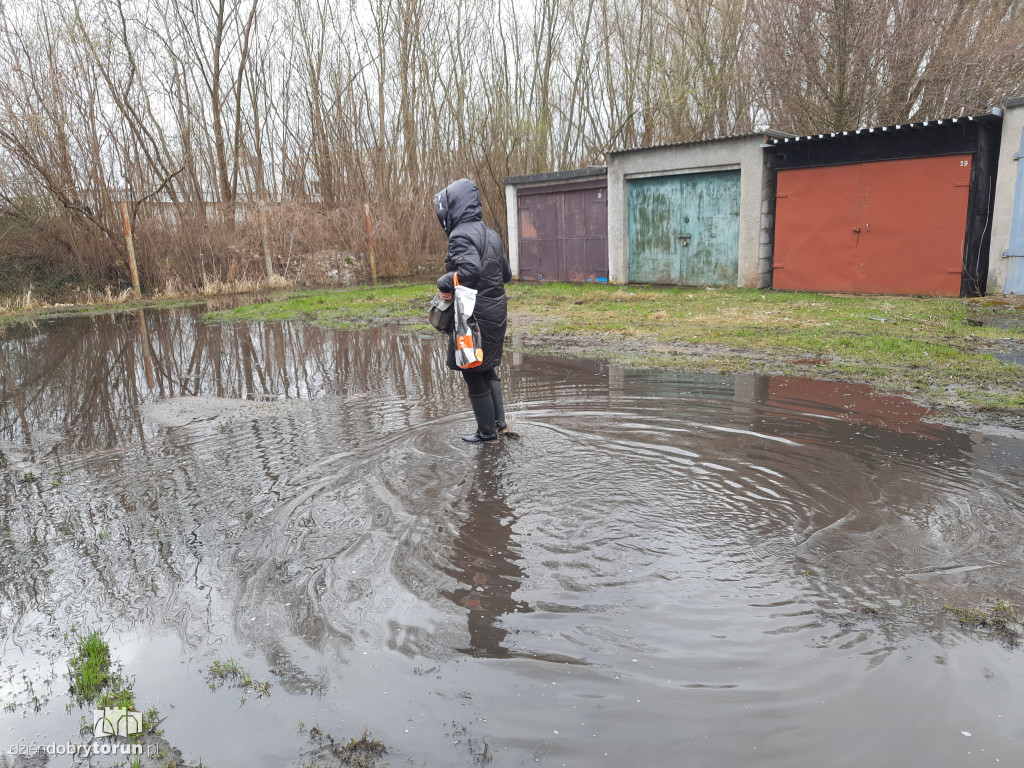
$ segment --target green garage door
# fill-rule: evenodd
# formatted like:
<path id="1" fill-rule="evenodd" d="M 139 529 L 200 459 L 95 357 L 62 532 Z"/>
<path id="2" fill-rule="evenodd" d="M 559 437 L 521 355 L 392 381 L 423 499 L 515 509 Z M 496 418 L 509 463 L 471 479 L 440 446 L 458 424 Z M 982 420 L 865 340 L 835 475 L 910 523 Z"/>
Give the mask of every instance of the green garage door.
<path id="1" fill-rule="evenodd" d="M 686 285 L 736 285 L 738 273 L 740 171 L 734 170 L 646 178 L 628 181 L 627 205 L 628 209 L 629 282 Z"/>

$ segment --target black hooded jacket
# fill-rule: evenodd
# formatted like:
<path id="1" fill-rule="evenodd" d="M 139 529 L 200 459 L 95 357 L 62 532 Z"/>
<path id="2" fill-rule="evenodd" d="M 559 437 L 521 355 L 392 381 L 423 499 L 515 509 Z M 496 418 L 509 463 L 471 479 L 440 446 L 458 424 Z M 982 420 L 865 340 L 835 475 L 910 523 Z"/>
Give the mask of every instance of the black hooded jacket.
<path id="1" fill-rule="evenodd" d="M 511 279 L 511 270 L 499 235 L 483 223 L 478 186 L 469 179 L 464 178 L 452 183 L 434 197 L 435 212 L 448 237 L 448 250 L 445 263 L 446 273 L 437 280 L 437 287 L 441 292 L 454 292 L 454 276 L 457 270 L 460 285 L 478 290 L 474 314 L 480 331 L 484 357 L 482 364 L 472 370 L 484 371 L 500 366 L 507 323 L 507 310 L 504 284 Z M 449 368 L 456 369 L 454 339 L 449 339 L 447 362 Z"/>

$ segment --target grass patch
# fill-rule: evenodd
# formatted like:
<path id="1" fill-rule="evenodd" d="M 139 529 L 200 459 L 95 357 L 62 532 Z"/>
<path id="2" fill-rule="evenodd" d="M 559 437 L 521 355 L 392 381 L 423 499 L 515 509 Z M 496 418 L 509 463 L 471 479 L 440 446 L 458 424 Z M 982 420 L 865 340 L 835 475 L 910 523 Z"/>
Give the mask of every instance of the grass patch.
<path id="1" fill-rule="evenodd" d="M 203 297 L 149 297 L 136 301 L 129 291 L 118 295 L 105 298 L 95 296 L 76 304 L 18 304 L 0 299 L 0 328 L 52 318 L 95 315 L 122 312 L 139 309 L 162 309 L 186 306 L 204 301 Z"/>
<path id="2" fill-rule="evenodd" d="M 90 703 L 97 701 L 104 692 L 111 680 L 111 663 L 109 646 L 98 629 L 84 636 L 78 635 L 75 652 L 70 661 L 68 675 L 72 694 L 81 701 Z"/>
<path id="3" fill-rule="evenodd" d="M 1016 648 L 1020 643 L 1024 630 L 1020 619 L 1017 615 L 1015 605 L 997 599 L 994 604 L 990 605 L 986 609 L 948 604 L 943 605 L 945 611 L 955 617 L 962 626 L 975 630 L 986 630 L 1010 647 Z"/>
<path id="4" fill-rule="evenodd" d="M 337 741 L 317 725 L 308 730 L 308 738 L 313 745 L 312 749 L 302 755 L 304 768 L 381 768 L 385 765 L 382 761 L 388 751 L 386 745 L 378 738 L 371 736 L 368 730 L 364 729 L 361 736 L 347 741 Z M 304 730 L 304 726 L 300 724 L 300 733 Z"/>
<path id="5" fill-rule="evenodd" d="M 108 643 L 100 630 L 94 630 L 86 634 L 73 634 L 74 651 L 68 665 L 68 678 L 70 686 L 71 698 L 66 708 L 70 711 L 74 706 L 96 708 L 125 708 L 131 710 L 135 706 L 132 680 L 126 678 L 120 665 L 112 660 Z"/>
<path id="6" fill-rule="evenodd" d="M 291 294 L 278 300 L 260 301 L 229 310 L 208 313 L 203 319 L 208 322 L 270 321 L 295 319 L 326 327 L 343 328 L 354 328 L 387 322 L 402 322 L 418 319 L 425 325 L 428 306 L 433 294 L 433 285 L 400 284 L 396 285 L 364 287 L 340 290 L 305 291 Z"/>
<path id="7" fill-rule="evenodd" d="M 215 690 L 226 685 L 232 687 L 241 688 L 243 692 L 242 703 L 246 700 L 245 694 L 256 694 L 258 699 L 269 695 L 270 683 L 266 680 L 256 680 L 232 658 L 225 661 L 215 661 L 208 669 L 207 678 L 210 689 Z"/>
<path id="8" fill-rule="evenodd" d="M 176 280 L 171 280 L 154 292 L 148 292 L 136 300 L 133 289 L 126 288 L 114 293 L 109 285 L 98 291 L 90 287 L 77 287 L 65 296 L 66 302 L 51 303 L 45 290 L 41 295 L 30 286 L 22 294 L 8 295 L 2 292 L 3 283 L 0 279 L 0 327 L 45 318 L 79 314 L 92 314 L 162 307 L 184 306 L 202 302 L 214 297 L 271 292 L 291 288 L 294 283 L 280 276 L 254 279 L 244 278 L 226 282 L 214 277 L 204 276 L 202 284 L 189 288 L 182 285 Z"/>

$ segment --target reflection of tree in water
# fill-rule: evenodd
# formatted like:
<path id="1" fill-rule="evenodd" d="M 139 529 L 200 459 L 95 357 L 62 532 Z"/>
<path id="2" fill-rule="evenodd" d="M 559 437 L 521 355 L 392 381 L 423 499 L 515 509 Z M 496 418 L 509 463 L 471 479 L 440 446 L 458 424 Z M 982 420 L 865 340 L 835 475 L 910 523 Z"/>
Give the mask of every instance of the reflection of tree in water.
<path id="1" fill-rule="evenodd" d="M 466 515 L 458 530 L 450 560 L 444 571 L 461 582 L 459 587 L 444 593 L 451 601 L 468 609 L 469 648 L 459 650 L 473 655 L 485 657 L 506 657 L 510 651 L 502 644 L 509 632 L 500 625 L 503 615 L 533 610 L 526 604 L 513 598 L 524 577 L 513 535 L 513 526 L 517 519 L 514 511 L 508 504 L 502 481 L 508 469 L 506 455 L 501 445 L 487 445 L 476 453 L 474 479 L 461 504 L 455 508 Z"/>
<path id="2" fill-rule="evenodd" d="M 438 375 L 436 348 L 411 336 L 384 332 L 354 334 L 287 323 L 208 326 L 192 310 L 146 313 L 148 351 L 138 313 L 63 319 L 39 328 L 12 328 L 0 349 L 6 373 L 0 372 L 0 535 L 7 545 L 0 567 L 0 640 L 16 634 L 28 618 L 41 612 L 67 623 L 103 616 L 124 628 L 153 624 L 177 627 L 187 647 L 205 645 L 242 627 L 249 636 L 257 626 L 288 627 L 316 648 L 336 635 L 304 591 L 303 575 L 275 558 L 274 541 L 267 543 L 270 554 L 252 544 L 254 538 L 272 527 L 266 516 L 300 489 L 308 468 L 312 482 L 321 477 L 321 460 L 349 465 L 348 451 L 363 439 L 389 433 L 409 436 L 411 427 L 435 419 L 458 382 Z M 195 397 L 290 400 L 267 417 L 167 427 L 141 408 L 147 399 Z M 18 473 L 3 468 L 11 449 L 18 455 L 35 446 L 31 464 Z M 308 529 L 308 521 L 287 517 L 289 541 Z M 252 572 L 274 575 L 246 591 Z M 324 394 L 339 396 L 339 401 L 308 402 Z M 326 555 L 316 547 L 305 553 L 311 561 Z"/>
<path id="3" fill-rule="evenodd" d="M 0 383 L 0 440 L 11 464 L 31 437 L 36 459 L 23 472 L 0 470 L 0 537 L 7 547 L 0 561 L 0 640 L 17 634 L 40 613 L 64 625 L 98 615 L 120 627 L 173 626 L 189 649 L 239 638 L 263 649 L 279 669 L 283 635 L 342 658 L 354 642 L 385 645 L 411 656 L 443 657 L 454 649 L 491 658 L 513 655 L 507 615 L 530 609 L 515 596 L 525 576 L 513 529 L 527 502 L 517 500 L 518 474 L 537 470 L 547 456 L 519 454 L 513 444 L 482 446 L 471 454 L 445 444 L 436 424 L 452 419 L 448 408 L 462 383 L 438 365 L 438 348 L 412 335 L 376 330 L 353 334 L 281 323 L 206 327 L 190 312 L 147 314 L 153 372 L 150 390 L 137 315 L 78 318 L 36 331 L 14 330 L 4 342 Z M 963 555 L 931 545 L 930 530 L 943 529 L 939 542 L 1010 563 L 1020 562 L 1018 536 L 1006 536 L 1005 490 L 976 479 L 969 438 L 922 433 L 888 406 L 869 422 L 835 408 L 816 416 L 823 394 L 787 381 L 783 390 L 764 380 L 745 388 L 715 377 L 688 400 L 648 375 L 624 373 L 615 380 L 553 373 L 549 363 L 527 361 L 517 367 L 517 382 L 532 394 L 572 409 L 583 399 L 609 393 L 609 409 L 664 421 L 666 429 L 645 434 L 669 471 L 676 447 L 691 445 L 675 428 L 691 406 L 717 430 L 701 438 L 703 452 L 759 484 L 748 491 L 780 489 L 771 497 L 743 495 L 708 480 L 723 496 L 721 525 L 730 525 L 768 565 L 794 553 L 790 530 L 803 531 L 795 556 L 836 567 L 845 556 L 851 574 L 887 577 L 861 564 L 872 536 L 904 559 L 874 557 L 897 577 L 916 566 L 959 562 Z M 274 417 L 168 427 L 139 406 L 144 400 L 198 395 L 242 399 L 286 399 Z M 743 473 L 741 461 L 767 467 L 762 474 Z M 593 434 L 616 437 L 614 419 Z M 969 509 L 949 503 L 971 492 Z M 311 685 L 299 670 L 293 675 L 298 689 Z M 45 456 L 54 439 L 62 439 L 59 454 Z M 867 482 L 822 482 L 852 475 Z M 768 443 L 751 439 L 754 432 L 778 439 Z M 339 396 L 305 403 L 321 393 Z"/>
<path id="4" fill-rule="evenodd" d="M 196 309 L 54 319 L 37 326 L 22 325 L 8 329 L 0 347 L 0 441 L 29 446 L 33 438 L 44 446 L 60 442 L 62 451 L 119 448 L 145 439 L 148 431 L 139 411 L 143 402 L 153 399 L 200 396 L 256 400 L 301 399 L 352 392 L 381 391 L 386 395 L 413 395 L 413 402 L 434 402 L 438 381 L 431 374 L 436 361 L 435 349 L 414 339 L 380 331 L 362 334 L 357 344 L 348 333 L 285 322 L 211 325 L 202 322 Z"/>

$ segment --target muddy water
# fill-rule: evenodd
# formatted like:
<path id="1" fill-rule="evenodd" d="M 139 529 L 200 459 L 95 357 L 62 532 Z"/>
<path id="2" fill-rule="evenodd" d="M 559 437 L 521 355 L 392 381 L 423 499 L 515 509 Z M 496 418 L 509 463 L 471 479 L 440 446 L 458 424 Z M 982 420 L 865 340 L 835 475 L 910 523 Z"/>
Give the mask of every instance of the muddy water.
<path id="1" fill-rule="evenodd" d="M 214 766 L 301 766 L 312 724 L 346 740 L 367 728 L 389 746 L 391 765 L 711 766 L 1020 765 L 1024 734 L 1024 654 L 965 630 L 941 610 L 944 603 L 979 606 L 996 596 L 1022 605 L 1024 444 L 1014 438 L 961 433 L 929 423 L 923 408 L 858 387 L 804 380 L 658 373 L 509 353 L 502 373 L 516 440 L 471 447 L 457 438 L 472 429 L 461 383 L 443 367 L 438 338 L 392 331 L 334 332 L 286 323 L 207 327 L 188 311 L 62 319 L 7 331 L 0 360 L 0 628 L 2 643 L 0 745 L 76 741 L 81 710 L 66 711 L 64 632 L 101 626 L 135 685 L 137 705 L 161 709 L 166 737 L 191 760 Z M 207 685 L 210 663 L 231 658 L 271 686 L 263 698 Z"/>

